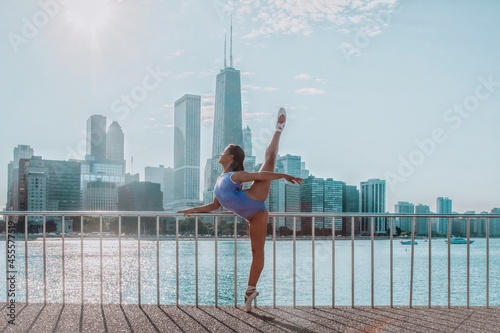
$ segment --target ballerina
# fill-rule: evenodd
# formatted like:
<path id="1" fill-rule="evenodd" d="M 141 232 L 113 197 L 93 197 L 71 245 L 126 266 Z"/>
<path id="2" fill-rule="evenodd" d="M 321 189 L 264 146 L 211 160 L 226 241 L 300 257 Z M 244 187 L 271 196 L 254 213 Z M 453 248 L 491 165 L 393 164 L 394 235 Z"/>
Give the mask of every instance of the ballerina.
<path id="1" fill-rule="evenodd" d="M 249 229 L 252 253 L 252 258 L 247 289 L 245 293 L 245 308 L 246 312 L 251 312 L 251 303 L 259 294 L 256 287 L 264 265 L 264 248 L 267 232 L 267 226 L 269 215 L 265 202 L 269 194 L 272 180 L 284 179 L 289 182 L 299 185 L 303 182 L 301 178 L 282 173 L 274 172 L 277 158 L 280 138 L 286 122 L 286 112 L 284 108 L 280 108 L 277 119 L 276 129 L 266 149 L 264 162 L 258 172 L 245 172 L 243 163 L 245 156 L 243 149 L 239 145 L 229 144 L 220 156 L 219 162 L 223 168 L 223 172 L 218 178 L 214 187 L 215 198 L 212 203 L 179 211 L 186 216 L 193 213 L 203 213 L 213 211 L 221 207 L 221 206 L 249 221 Z M 241 185 L 245 182 L 253 182 L 249 188 L 243 190 Z"/>

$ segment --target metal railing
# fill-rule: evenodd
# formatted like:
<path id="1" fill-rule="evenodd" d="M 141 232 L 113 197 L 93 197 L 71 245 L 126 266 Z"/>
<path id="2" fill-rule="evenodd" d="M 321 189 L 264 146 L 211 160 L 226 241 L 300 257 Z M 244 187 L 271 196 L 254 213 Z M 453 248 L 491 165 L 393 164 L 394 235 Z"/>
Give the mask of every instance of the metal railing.
<path id="1" fill-rule="evenodd" d="M 447 257 L 447 281 L 448 307 L 451 307 L 451 254 L 450 241 L 452 237 L 452 219 L 460 218 L 466 220 L 466 306 L 470 308 L 470 255 L 471 219 L 481 219 L 485 220 L 486 258 L 486 283 L 485 306 L 490 307 L 490 223 L 493 218 L 496 224 L 500 221 L 500 214 L 455 214 L 451 215 L 437 214 L 378 214 L 356 213 L 276 213 L 270 212 L 270 219 L 272 226 L 272 270 L 273 306 L 276 307 L 276 280 L 277 268 L 276 264 L 277 218 L 284 217 L 293 219 L 292 232 L 292 273 L 293 307 L 297 306 L 297 218 L 311 218 L 311 232 L 308 238 L 311 242 L 311 286 L 312 290 L 311 306 L 316 307 L 315 245 L 317 240 L 316 229 L 316 218 L 330 218 L 335 229 L 335 218 L 348 218 L 350 222 L 351 260 L 351 306 L 355 307 L 355 241 L 360 238 L 355 233 L 356 225 L 360 225 L 362 219 L 369 219 L 369 229 L 370 251 L 370 273 L 371 307 L 375 307 L 375 223 L 375 219 L 383 218 L 388 220 L 388 238 L 390 242 L 390 306 L 394 307 L 394 244 L 395 218 L 411 218 L 409 307 L 413 307 L 415 244 L 416 237 L 415 228 L 417 218 L 427 220 L 428 268 L 428 308 L 432 305 L 431 289 L 432 241 L 432 219 L 446 219 Z M 167 218 L 175 219 L 175 263 L 176 298 L 175 305 L 179 306 L 180 285 L 179 266 L 179 243 L 182 237 L 179 233 L 179 223 L 184 217 L 179 214 L 170 214 L 162 212 L 118 212 L 100 211 L 46 212 L 3 212 L 5 224 L 6 262 L 6 277 L 11 272 L 9 265 L 15 220 L 24 220 L 25 303 L 30 303 L 29 290 L 30 284 L 28 272 L 29 217 L 41 217 L 42 224 L 43 274 L 43 301 L 47 304 L 47 217 L 60 217 L 62 226 L 61 238 L 62 278 L 62 302 L 66 303 L 65 239 L 68 235 L 64 231 L 68 217 L 80 217 L 80 246 L 81 302 L 84 303 L 84 255 L 84 217 L 98 217 L 99 227 L 99 250 L 100 302 L 103 303 L 103 217 L 115 217 L 118 221 L 118 226 L 119 304 L 123 303 L 122 229 L 122 218 L 137 217 L 137 258 L 138 264 L 137 281 L 138 303 L 141 304 L 141 218 L 156 218 L 156 303 L 160 306 L 160 219 Z M 213 217 L 214 236 L 214 249 L 215 307 L 219 305 L 218 261 L 219 221 L 220 217 L 233 218 L 231 213 L 215 213 L 213 214 L 192 214 L 195 219 L 195 232 L 194 236 L 195 252 L 195 305 L 199 306 L 199 226 L 200 218 Z M 234 306 L 237 306 L 237 267 L 238 219 L 235 215 L 233 219 L 234 261 Z M 335 282 L 335 259 L 337 235 L 332 230 L 331 239 L 332 308 L 336 306 Z M 6 284 L 6 296 L 8 304 L 9 281 L 7 277 Z M 73 221 L 74 225 L 79 221 Z"/>

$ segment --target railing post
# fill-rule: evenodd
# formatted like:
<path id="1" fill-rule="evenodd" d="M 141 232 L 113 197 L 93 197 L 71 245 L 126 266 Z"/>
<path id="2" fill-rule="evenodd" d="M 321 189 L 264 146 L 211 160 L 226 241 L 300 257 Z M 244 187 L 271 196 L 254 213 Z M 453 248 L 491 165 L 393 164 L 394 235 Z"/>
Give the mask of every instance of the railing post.
<path id="1" fill-rule="evenodd" d="M 431 252 L 432 235 L 431 228 L 431 220 L 429 216 L 427 220 L 428 226 L 428 307 L 431 308 L 432 302 L 431 292 L 432 290 L 431 286 L 432 284 L 431 271 L 432 273 L 431 266 Z"/>
<path id="2" fill-rule="evenodd" d="M 296 216 L 294 216 L 293 219 L 293 244 L 292 242 L 293 250 L 293 255 L 292 259 L 293 263 L 293 305 L 294 309 L 296 306 Z"/>
<path id="3" fill-rule="evenodd" d="M 215 232 L 214 244 L 215 248 L 214 250 L 215 256 L 214 260 L 215 270 L 215 307 L 218 307 L 218 216 L 216 216 L 215 219 L 215 224 L 214 228 Z"/>
<path id="4" fill-rule="evenodd" d="M 311 244 L 312 248 L 311 247 L 312 253 L 312 261 L 311 265 L 312 277 L 312 306 L 314 309 L 315 305 L 315 216 L 312 216 L 312 240 Z"/>
<path id="5" fill-rule="evenodd" d="M 103 247 L 102 238 L 102 215 L 99 215 L 100 231 L 100 276 L 100 304 L 103 304 L 103 261 L 102 259 L 103 255 L 102 251 Z"/>
<path id="6" fill-rule="evenodd" d="M 84 218 L 82 214 L 80 217 L 80 246 L 81 262 L 80 260 L 81 268 L 81 301 L 83 305 L 84 303 L 84 255 L 83 244 L 84 224 Z"/>
<path id="7" fill-rule="evenodd" d="M 138 237 L 137 235 L 138 242 L 138 273 L 138 301 L 139 307 L 141 304 L 141 226 L 141 217 L 142 216 L 138 215 L 137 221 L 137 225 Z"/>
<path id="8" fill-rule="evenodd" d="M 374 257 L 374 217 L 373 215 L 370 219 L 370 230 L 371 238 L 370 236 L 371 258 L 371 279 L 370 277 L 371 283 L 371 307 L 374 308 Z"/>
<path id="9" fill-rule="evenodd" d="M 354 234 L 355 228 L 354 224 L 355 220 L 353 215 L 353 217 L 351 217 L 351 305 L 354 309 L 355 301 L 355 285 L 354 278 L 355 280 L 354 269 L 354 264 L 355 260 L 354 255 L 355 251 L 354 250 L 354 241 L 355 237 Z"/>
<path id="10" fill-rule="evenodd" d="M 466 291 L 466 300 L 467 308 L 470 308 L 470 217 L 467 217 L 467 231 L 466 229 L 467 237 L 466 243 L 467 247 L 467 256 L 466 261 L 467 259 L 466 268 L 467 268 L 466 275 L 466 284 L 467 282 Z"/>
<path id="11" fill-rule="evenodd" d="M 335 228 L 333 227 L 335 224 L 335 218 L 336 217 L 332 216 L 332 308 L 336 307 L 335 306 Z"/>
<path id="12" fill-rule="evenodd" d="M 489 235 L 490 219 L 488 216 L 486 219 L 486 307 L 489 308 Z"/>
<path id="13" fill-rule="evenodd" d="M 233 248 L 234 256 L 234 306 L 237 307 L 237 217 L 235 214 L 234 219 L 234 228 L 233 232 L 234 240 Z"/>
<path id="14" fill-rule="evenodd" d="M 390 217 L 390 307 L 393 308 L 393 233 L 394 221 L 393 217 Z"/>
<path id="15" fill-rule="evenodd" d="M 157 304 L 159 307 L 160 303 L 160 264 L 159 259 L 160 255 L 160 251 L 159 230 L 159 215 L 157 215 L 156 218 L 156 234 L 157 238 L 156 255 L 156 266 L 157 294 Z"/>
<path id="16" fill-rule="evenodd" d="M 451 308 L 451 251 L 450 244 L 451 224 L 450 217 L 447 217 L 447 240 L 448 260 L 447 266 L 448 280 L 448 287 L 447 285 L 448 293 L 448 308 Z"/>
<path id="17" fill-rule="evenodd" d="M 273 219 L 273 232 L 272 236 L 273 240 L 273 308 L 276 308 L 276 216 L 274 216 Z"/>
<path id="18" fill-rule="evenodd" d="M 47 297 L 47 281 L 46 262 L 46 217 L 47 216 L 43 215 L 42 219 L 42 223 L 43 243 L 43 270 L 44 290 L 44 304 L 46 304 L 47 300 L 46 295 Z"/>
<path id="19" fill-rule="evenodd" d="M 62 274 L 62 286 L 63 284 L 62 293 L 62 300 L 63 306 L 65 303 L 65 217 L 66 216 L 62 215 L 62 222 L 61 220 L 62 226 Z"/>
<path id="20" fill-rule="evenodd" d="M 199 286 L 198 263 L 199 265 L 198 258 L 198 222 L 199 220 L 197 215 L 195 218 L 195 305 L 198 309 L 199 303 Z"/>
<path id="21" fill-rule="evenodd" d="M 25 300 L 26 304 L 29 304 L 29 282 L 28 275 L 29 275 L 28 262 L 28 219 L 26 214 L 25 219 L 25 238 L 24 236 L 25 242 L 25 277 L 26 291 Z M 8 223 L 8 215 L 6 218 L 6 223 Z"/>
<path id="22" fill-rule="evenodd" d="M 179 216 L 176 216 L 175 224 L 176 234 L 176 306 L 179 307 Z"/>
<path id="23" fill-rule="evenodd" d="M 412 304 L 413 298 L 413 288 L 414 268 L 414 256 L 415 250 L 414 252 L 415 246 L 415 216 L 412 217 L 411 234 L 411 261 L 410 266 L 411 264 L 410 275 L 410 290 L 409 292 L 410 296 L 409 303 L 409 307 L 412 308 L 413 302 Z"/>
<path id="24" fill-rule="evenodd" d="M 122 215 L 118 216 L 118 223 L 119 243 L 118 249 L 119 253 L 119 304 L 122 305 L 122 254 L 121 237 L 122 231 L 121 233 L 122 219 Z"/>

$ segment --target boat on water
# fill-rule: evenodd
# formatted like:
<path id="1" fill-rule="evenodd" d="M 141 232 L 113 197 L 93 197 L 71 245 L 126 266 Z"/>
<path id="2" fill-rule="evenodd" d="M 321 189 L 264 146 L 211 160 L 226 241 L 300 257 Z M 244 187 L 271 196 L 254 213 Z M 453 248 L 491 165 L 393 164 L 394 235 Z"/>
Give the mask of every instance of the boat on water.
<path id="1" fill-rule="evenodd" d="M 451 237 L 450 240 L 450 244 L 467 244 L 467 239 L 460 237 Z M 469 244 L 471 244 L 475 241 L 473 240 L 469 240 Z M 446 240 L 446 244 L 448 241 L 449 240 Z"/>
<path id="2" fill-rule="evenodd" d="M 412 241 L 410 240 L 402 240 L 400 241 L 402 245 L 411 245 L 412 243 Z M 416 241 L 414 241 L 414 245 L 418 245 L 418 242 Z"/>

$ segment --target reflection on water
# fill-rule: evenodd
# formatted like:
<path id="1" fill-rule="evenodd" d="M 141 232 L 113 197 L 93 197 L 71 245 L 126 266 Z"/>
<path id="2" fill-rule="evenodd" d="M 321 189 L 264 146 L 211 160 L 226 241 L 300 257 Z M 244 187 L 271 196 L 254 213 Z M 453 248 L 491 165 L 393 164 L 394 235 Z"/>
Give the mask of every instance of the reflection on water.
<path id="1" fill-rule="evenodd" d="M 219 240 L 217 261 L 218 283 L 218 304 L 223 305 L 234 305 L 234 285 L 236 276 L 238 303 L 242 303 L 251 258 L 250 243 L 246 240 L 237 240 L 237 273 L 234 272 L 234 244 L 232 240 Z M 315 305 L 332 305 L 332 240 L 316 240 L 315 245 Z M 291 305 L 293 301 L 293 242 L 289 240 L 276 241 L 276 305 Z M 85 302 L 99 303 L 101 298 L 100 257 L 101 249 L 100 240 L 83 240 L 83 298 Z M 102 264 L 103 270 L 102 297 L 104 303 L 118 303 L 120 295 L 119 262 L 119 241 L 114 239 L 105 239 L 102 243 Z M 213 240 L 198 241 L 198 266 L 199 304 L 215 305 L 215 244 Z M 66 239 L 64 244 L 65 302 L 82 302 L 81 245 L 80 239 Z M 356 240 L 354 261 L 355 305 L 371 305 L 371 245 L 369 240 Z M 335 240 L 335 305 L 351 305 L 351 242 L 346 240 Z M 470 305 L 486 305 L 486 240 L 477 239 L 470 247 Z M 166 240 L 159 243 L 160 263 L 160 303 L 165 304 L 176 304 L 176 241 Z M 156 303 L 157 293 L 156 241 L 142 240 L 140 250 L 140 272 L 141 300 L 143 304 Z M 137 303 L 139 274 L 138 261 L 138 241 L 122 239 L 122 295 L 124 303 Z M 195 241 L 179 241 L 179 300 L 181 304 L 195 304 Z M 390 240 L 377 240 L 374 244 L 375 305 L 390 305 Z M 47 302 L 62 302 L 63 271 L 62 246 L 61 239 L 46 239 Z M 310 240 L 296 241 L 297 264 L 296 275 L 297 305 L 311 305 L 312 295 L 312 244 Z M 447 246 L 444 239 L 433 239 L 432 244 L 432 288 L 432 305 L 447 305 Z M 394 241 L 394 305 L 409 305 L 409 298 L 411 246 L 406 246 Z M 44 292 L 43 241 L 28 241 L 29 302 L 43 302 Z M 451 305 L 466 305 L 466 245 L 451 245 Z M 428 242 L 420 242 L 415 247 L 413 305 L 428 305 Z M 490 239 L 490 305 L 500 305 L 500 239 Z M 273 305 L 273 272 L 272 267 L 273 247 L 269 240 L 266 244 L 266 264 L 258 286 L 260 292 L 259 305 Z M 24 301 L 26 288 L 25 275 L 24 242 L 18 241 L 16 245 L 16 301 Z M 5 295 L 5 277 L 0 283 L 0 295 Z M 5 241 L 0 243 L 0 255 L 5 258 Z M 1 261 L 0 269 L 6 270 L 5 262 Z"/>

